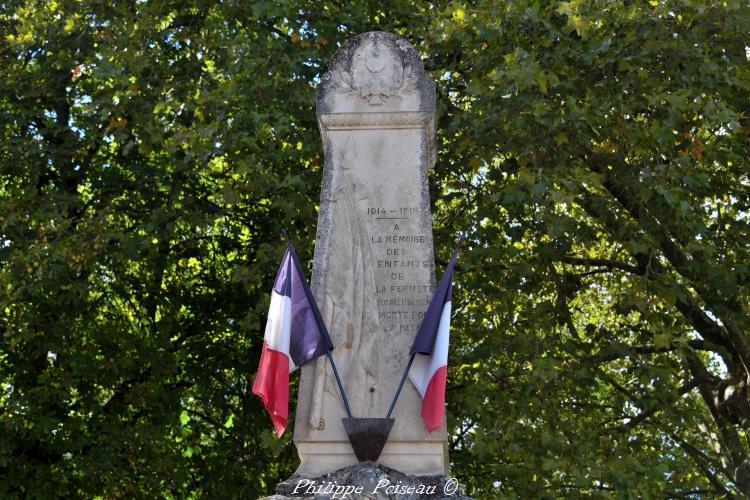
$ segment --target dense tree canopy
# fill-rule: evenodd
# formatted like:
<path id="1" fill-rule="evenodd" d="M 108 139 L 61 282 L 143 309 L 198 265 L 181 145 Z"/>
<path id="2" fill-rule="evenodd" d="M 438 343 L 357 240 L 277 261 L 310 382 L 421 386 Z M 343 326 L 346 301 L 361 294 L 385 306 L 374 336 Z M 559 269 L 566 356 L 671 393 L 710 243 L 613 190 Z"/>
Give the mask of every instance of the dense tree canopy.
<path id="1" fill-rule="evenodd" d="M 305 262 L 312 257 L 322 158 L 314 107 L 315 85 L 339 44 L 356 34 L 377 29 L 394 32 L 413 42 L 438 85 L 439 157 L 430 177 L 439 268 L 445 262 L 459 230 L 470 232 L 456 275 L 448 405 L 452 472 L 476 498 L 585 496 L 640 497 L 736 496 L 750 491 L 750 399 L 750 34 L 750 8 L 746 1 L 650 0 L 420 2 L 388 1 L 323 2 L 14 0 L 0 3 L 0 485 L 2 497 L 260 497 L 293 472 L 297 457 L 289 435 L 276 441 L 260 401 L 247 395 L 258 360 L 272 276 L 284 247 L 278 235 L 282 223 L 289 227 Z"/>

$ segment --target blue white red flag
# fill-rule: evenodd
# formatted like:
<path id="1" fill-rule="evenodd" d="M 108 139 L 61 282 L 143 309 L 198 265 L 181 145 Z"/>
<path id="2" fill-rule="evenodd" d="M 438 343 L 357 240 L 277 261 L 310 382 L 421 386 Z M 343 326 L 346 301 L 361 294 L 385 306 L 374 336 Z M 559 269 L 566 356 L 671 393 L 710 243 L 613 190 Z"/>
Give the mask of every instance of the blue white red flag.
<path id="1" fill-rule="evenodd" d="M 259 396 L 271 417 L 276 433 L 279 437 L 284 433 L 288 420 L 289 373 L 334 348 L 311 292 L 306 282 L 297 256 L 292 245 L 288 244 L 274 284 L 265 332 L 262 353 L 257 374 L 251 391 Z"/>
<path id="2" fill-rule="evenodd" d="M 431 432 L 443 425 L 445 416 L 445 392 L 447 376 L 447 366 L 449 342 L 449 332 L 451 313 L 452 287 L 452 277 L 459 248 L 457 247 L 453 254 L 449 263 L 428 307 L 410 352 L 415 356 L 409 372 L 409 377 L 421 395 L 423 402 L 421 414 L 427 431 Z"/>

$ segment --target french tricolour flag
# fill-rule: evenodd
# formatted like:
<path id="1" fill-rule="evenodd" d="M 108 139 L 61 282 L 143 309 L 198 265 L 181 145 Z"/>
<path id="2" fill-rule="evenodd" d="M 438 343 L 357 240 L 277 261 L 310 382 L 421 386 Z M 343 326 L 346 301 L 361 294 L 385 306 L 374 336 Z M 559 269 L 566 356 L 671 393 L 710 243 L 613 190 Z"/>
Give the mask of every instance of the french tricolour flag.
<path id="1" fill-rule="evenodd" d="M 422 415 L 427 431 L 431 432 L 443 425 L 445 412 L 445 393 L 447 374 L 447 365 L 449 341 L 449 330 L 451 313 L 452 277 L 459 247 L 457 247 L 434 294 L 421 324 L 410 352 L 414 357 L 409 373 L 409 377 L 416 387 L 423 399 Z"/>
<path id="2" fill-rule="evenodd" d="M 276 432 L 279 437 L 284 433 L 288 419 L 289 374 L 298 367 L 333 349 L 333 345 L 310 290 L 306 282 L 296 253 L 292 245 L 288 244 L 273 287 L 259 368 L 251 391 L 260 397 L 271 417 Z"/>

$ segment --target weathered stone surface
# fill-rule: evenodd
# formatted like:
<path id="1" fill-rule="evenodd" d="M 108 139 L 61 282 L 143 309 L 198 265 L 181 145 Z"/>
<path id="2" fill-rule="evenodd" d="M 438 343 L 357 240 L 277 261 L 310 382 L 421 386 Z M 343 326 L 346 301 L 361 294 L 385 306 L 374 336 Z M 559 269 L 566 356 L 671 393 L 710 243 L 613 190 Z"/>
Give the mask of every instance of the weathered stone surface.
<path id="1" fill-rule="evenodd" d="M 264 500 L 280 500 L 304 498 L 317 500 L 321 499 L 344 498 L 348 500 L 416 500 L 420 499 L 469 500 L 456 480 L 444 475 L 435 475 L 421 476 L 404 474 L 384 466 L 368 462 L 363 462 L 356 465 L 344 468 L 316 478 L 303 477 L 295 475 L 277 486 L 277 494 Z"/>
<path id="2" fill-rule="evenodd" d="M 427 174 L 435 159 L 435 86 L 424 70 L 418 54 L 408 42 L 389 33 L 371 32 L 352 38 L 337 52 L 318 90 L 317 109 L 325 156 L 312 283 L 312 289 L 335 346 L 333 354 L 347 393 L 354 417 L 384 417 L 408 359 L 409 349 L 435 286 L 432 229 Z M 302 462 L 297 473 L 315 476 L 357 463 L 340 419 L 347 416 L 326 357 L 303 367 L 293 436 Z M 394 412 L 395 424 L 378 462 L 410 474 L 438 474 L 447 472 L 445 427 L 427 434 L 420 417 L 421 399 L 411 383 L 407 382 Z"/>

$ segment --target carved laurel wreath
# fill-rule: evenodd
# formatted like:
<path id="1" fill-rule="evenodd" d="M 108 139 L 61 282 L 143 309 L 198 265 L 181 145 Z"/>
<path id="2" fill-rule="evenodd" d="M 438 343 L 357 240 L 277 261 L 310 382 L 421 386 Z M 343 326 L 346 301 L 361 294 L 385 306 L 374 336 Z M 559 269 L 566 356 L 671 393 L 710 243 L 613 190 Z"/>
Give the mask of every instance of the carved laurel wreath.
<path id="1" fill-rule="evenodd" d="M 410 65 L 405 65 L 399 82 L 392 81 L 390 87 L 386 92 L 374 91 L 362 87 L 357 85 L 351 72 L 344 70 L 332 70 L 331 77 L 339 92 L 350 95 L 357 95 L 366 100 L 372 105 L 379 105 L 385 102 L 389 97 L 394 96 L 401 99 L 402 94 L 415 91 L 416 87 L 416 79 Z M 370 73 L 374 75 L 373 71 L 367 68 Z"/>

